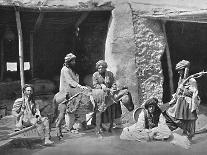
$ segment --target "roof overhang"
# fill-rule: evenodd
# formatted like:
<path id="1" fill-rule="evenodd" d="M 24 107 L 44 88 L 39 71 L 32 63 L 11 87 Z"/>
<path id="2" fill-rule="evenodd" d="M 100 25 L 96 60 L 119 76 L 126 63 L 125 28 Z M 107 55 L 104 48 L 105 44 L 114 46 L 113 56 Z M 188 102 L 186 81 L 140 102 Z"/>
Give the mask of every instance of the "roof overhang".
<path id="1" fill-rule="evenodd" d="M 21 3 L 17 2 L 9 3 L 4 4 L 0 3 L 0 9 L 3 10 L 12 10 L 15 8 L 19 10 L 19 11 L 26 12 L 69 12 L 94 11 L 112 11 L 114 8 L 110 2 L 105 3 L 101 5 L 97 5 L 93 4 L 92 5 L 84 4 L 84 3 L 81 5 L 66 5 L 62 4 L 54 5 L 37 5 L 39 4 L 32 5 L 28 5 Z"/>
<path id="2" fill-rule="evenodd" d="M 198 11 L 184 12 L 180 13 L 182 12 L 176 13 L 176 12 L 167 14 L 155 15 L 157 14 L 152 15 L 154 14 L 144 14 L 139 16 L 145 18 L 146 18 L 154 20 L 169 21 L 181 22 L 185 22 L 202 23 L 207 23 L 207 10 L 202 10 Z"/>

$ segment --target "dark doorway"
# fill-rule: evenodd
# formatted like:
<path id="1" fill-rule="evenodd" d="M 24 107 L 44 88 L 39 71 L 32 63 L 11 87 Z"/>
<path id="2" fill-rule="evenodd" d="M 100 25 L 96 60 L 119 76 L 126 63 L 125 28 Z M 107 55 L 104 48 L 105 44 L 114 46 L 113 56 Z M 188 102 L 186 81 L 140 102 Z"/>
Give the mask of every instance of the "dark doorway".
<path id="1" fill-rule="evenodd" d="M 80 76 L 80 82 L 82 85 L 83 79 L 86 75 L 91 74 L 95 71 L 95 63 L 99 60 L 104 58 L 105 46 L 105 42 L 107 34 L 108 28 L 108 23 L 111 15 L 111 11 L 96 11 L 92 12 L 89 12 L 85 18 L 77 28 L 76 23 L 81 17 L 84 12 L 67 12 L 45 13 L 44 18 L 40 27 L 38 33 L 35 38 L 34 63 L 35 77 L 40 78 L 48 79 L 56 77 L 59 77 L 61 69 L 63 65 L 65 55 L 71 52 L 77 56 L 76 62 L 77 61 L 76 69 Z"/>
<path id="2" fill-rule="evenodd" d="M 184 59 L 190 61 L 191 65 L 190 66 L 190 75 L 204 70 L 206 71 L 207 69 L 207 24 L 196 23 L 184 22 L 180 22 L 168 21 L 166 24 L 167 41 L 168 41 L 171 58 L 172 63 L 172 67 L 174 78 L 173 77 L 174 88 L 174 92 L 176 91 L 178 79 L 178 75 L 176 71 L 175 72 L 175 67 L 178 62 Z M 164 53 L 161 60 L 162 64 L 163 71 L 164 77 L 163 92 L 163 102 L 167 102 L 171 99 L 169 85 L 169 79 L 168 75 L 167 66 L 166 53 Z M 207 104 L 207 84 L 206 86 L 207 80 L 207 75 L 204 75 L 204 76 L 198 79 L 197 78 L 199 92 L 202 102 L 200 103 L 204 104 Z"/>
<path id="3" fill-rule="evenodd" d="M 25 71 L 26 80 L 29 81 L 33 78 L 47 79 L 52 80 L 56 77 L 59 77 L 61 68 L 64 62 L 64 58 L 66 54 L 72 52 L 77 56 L 77 71 L 80 75 L 80 82 L 83 83 L 83 78 L 87 75 L 95 72 L 95 64 L 99 59 L 104 59 L 105 43 L 108 29 L 108 25 L 111 14 L 111 10 L 94 11 L 90 11 L 86 12 L 82 11 L 62 12 L 45 12 L 41 13 L 37 12 L 21 11 L 21 19 L 23 38 L 24 61 L 30 63 L 31 59 L 31 51 L 33 48 L 33 56 L 32 61 L 33 77 L 31 77 L 31 68 L 27 71 Z M 4 41 L 4 47 L 0 45 L 1 48 L 4 53 L 4 57 L 0 58 L 5 62 L 5 69 L 8 61 L 10 66 L 13 65 L 17 68 L 19 68 L 18 55 L 18 41 L 16 25 L 15 14 L 13 7 L 5 9 L 0 8 L 0 38 L 2 39 L 5 35 L 6 29 L 10 27 L 10 32 L 12 32 L 14 36 L 12 41 Z M 19 69 L 16 69 L 15 73 L 12 73 L 12 81 L 19 80 Z M 4 73 L 2 80 L 8 79 L 11 73 Z M 38 25 L 38 29 L 34 29 L 40 15 L 42 17 Z M 31 33 L 33 33 L 33 47 L 31 47 Z"/>

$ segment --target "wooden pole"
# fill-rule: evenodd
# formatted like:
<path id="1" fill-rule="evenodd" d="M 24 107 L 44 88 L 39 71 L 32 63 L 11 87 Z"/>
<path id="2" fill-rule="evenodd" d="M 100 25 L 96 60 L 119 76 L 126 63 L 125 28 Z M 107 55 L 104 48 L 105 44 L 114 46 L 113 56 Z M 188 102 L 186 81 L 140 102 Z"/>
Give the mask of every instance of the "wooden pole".
<path id="1" fill-rule="evenodd" d="M 1 71 L 0 80 L 3 81 L 4 75 L 5 64 L 4 63 L 4 41 L 2 37 L 1 42 Z"/>
<path id="2" fill-rule="evenodd" d="M 167 40 L 167 36 L 165 26 L 166 21 L 162 21 L 162 26 L 164 34 L 164 37 L 166 45 L 166 54 L 167 58 L 168 70 L 169 78 L 170 90 L 171 96 L 174 92 L 174 88 L 173 79 L 173 75 L 172 66 L 170 54 L 169 47 Z"/>
<path id="3" fill-rule="evenodd" d="M 4 137 L 0 139 L 1 140 L 5 140 L 15 136 L 26 132 L 36 128 L 36 127 L 37 126 L 33 125 L 28 127 L 22 129 L 22 130 L 11 133 Z"/>
<path id="4" fill-rule="evenodd" d="M 31 31 L 30 34 L 30 63 L 31 73 L 31 77 L 34 78 L 34 58 L 33 60 L 34 54 L 34 32 Z"/>
<path id="5" fill-rule="evenodd" d="M 18 36 L 19 44 L 19 55 L 20 71 L 21 87 L 22 88 L 23 88 L 25 83 L 24 74 L 24 62 L 23 47 L 23 43 L 22 30 L 21 25 L 20 12 L 15 8 L 16 21 L 17 25 Z"/>

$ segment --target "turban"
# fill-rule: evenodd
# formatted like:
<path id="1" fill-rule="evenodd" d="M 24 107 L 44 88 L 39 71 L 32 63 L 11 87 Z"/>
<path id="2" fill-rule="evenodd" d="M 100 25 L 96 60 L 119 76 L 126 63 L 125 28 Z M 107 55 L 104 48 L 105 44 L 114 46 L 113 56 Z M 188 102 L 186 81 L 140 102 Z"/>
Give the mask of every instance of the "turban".
<path id="1" fill-rule="evenodd" d="M 105 68 L 107 68 L 107 63 L 103 60 L 99 60 L 96 64 L 96 66 L 97 70 L 99 66 L 101 66 Z"/>
<path id="2" fill-rule="evenodd" d="M 180 62 L 176 64 L 176 70 L 181 70 L 190 66 L 190 62 L 185 60 L 184 60 L 180 61 Z"/>
<path id="3" fill-rule="evenodd" d="M 155 107 L 158 107 L 158 99 L 153 97 L 153 98 L 147 100 L 144 104 L 145 109 L 146 109 L 151 105 Z"/>
<path id="4" fill-rule="evenodd" d="M 66 62 L 72 61 L 71 60 L 76 58 L 76 56 L 74 54 L 70 53 L 66 55 L 64 59 L 65 59 L 65 63 Z"/>

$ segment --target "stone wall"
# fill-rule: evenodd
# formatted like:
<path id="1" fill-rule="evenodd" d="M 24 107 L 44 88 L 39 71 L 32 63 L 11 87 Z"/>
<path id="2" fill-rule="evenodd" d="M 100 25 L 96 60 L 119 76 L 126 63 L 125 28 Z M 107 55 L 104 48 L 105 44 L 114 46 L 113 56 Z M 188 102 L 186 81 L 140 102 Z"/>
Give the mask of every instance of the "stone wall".
<path id="1" fill-rule="evenodd" d="M 138 84 L 136 74 L 135 57 L 136 45 L 135 47 L 134 36 L 132 18 L 132 13 L 130 7 L 128 3 L 118 3 L 120 4 L 115 4 L 115 8 L 112 12 L 112 15 L 110 20 L 108 32 L 106 41 L 105 52 L 105 60 L 107 61 L 108 65 L 108 69 L 112 71 L 115 75 L 115 77 L 119 86 L 127 86 L 132 94 L 133 100 L 135 105 L 139 105 L 138 100 Z M 125 107 L 122 107 L 122 119 L 125 123 L 125 121 L 130 121 L 131 123 L 132 116 L 132 112 L 130 113 L 127 111 Z"/>
<path id="2" fill-rule="evenodd" d="M 108 63 L 108 68 L 115 74 L 118 84 L 122 86 L 124 85 L 129 87 L 129 88 L 132 93 L 135 103 L 137 103 L 137 80 L 135 70 L 135 53 L 136 47 L 134 41 L 134 35 L 133 30 L 132 17 L 131 10 L 128 4 L 119 4 L 121 5 L 116 5 L 114 10 L 112 12 L 112 16 L 110 21 L 109 28 L 106 41 L 105 52 L 105 59 Z"/>
<path id="3" fill-rule="evenodd" d="M 136 70 L 138 81 L 139 89 L 138 93 L 139 99 L 139 103 L 142 103 L 152 96 L 157 97 L 161 102 L 162 100 L 163 88 L 162 89 L 163 80 L 163 76 L 162 72 L 161 61 L 160 60 L 165 48 L 164 36 L 161 25 L 158 21 L 151 20 L 144 18 L 140 18 L 141 11 L 133 11 L 133 22 L 135 38 L 136 50 Z"/>

